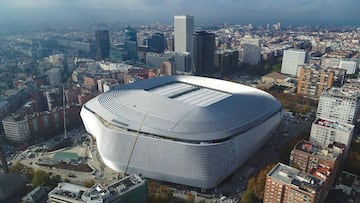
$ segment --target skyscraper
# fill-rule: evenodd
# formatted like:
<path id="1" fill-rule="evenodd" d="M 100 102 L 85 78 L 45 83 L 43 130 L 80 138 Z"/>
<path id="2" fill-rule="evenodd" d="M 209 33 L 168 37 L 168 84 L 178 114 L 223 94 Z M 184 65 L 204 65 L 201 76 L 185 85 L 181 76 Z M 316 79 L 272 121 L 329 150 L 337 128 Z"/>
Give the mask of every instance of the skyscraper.
<path id="1" fill-rule="evenodd" d="M 289 49 L 291 50 L 285 50 L 283 55 L 283 59 L 281 69 L 281 73 L 293 75 L 297 76 L 297 71 L 298 65 L 301 65 L 305 63 L 306 57 L 306 52 L 303 50 L 293 49 Z"/>
<path id="2" fill-rule="evenodd" d="M 194 17 L 189 15 L 184 15 L 180 16 L 174 16 L 174 23 L 175 51 L 178 52 L 191 52 L 191 48 L 192 44 L 191 42 L 194 29 Z"/>
<path id="3" fill-rule="evenodd" d="M 125 30 L 124 33 L 124 48 L 127 53 L 127 59 L 132 60 L 137 60 L 137 31 L 132 28 L 128 26 Z"/>
<path id="4" fill-rule="evenodd" d="M 213 33 L 209 33 L 205 31 L 200 31 L 193 34 L 193 39 L 192 37 L 193 45 L 191 55 L 192 55 L 193 67 L 193 71 L 196 75 L 210 73 L 214 72 L 214 63 L 215 41 L 215 34 Z"/>
<path id="5" fill-rule="evenodd" d="M 237 68 L 238 65 L 239 51 L 233 50 L 227 50 L 223 51 L 218 51 L 215 53 L 214 64 L 215 70 L 216 72 L 220 71 L 222 73 L 227 73 L 233 71 Z"/>
<path id="6" fill-rule="evenodd" d="M 152 36 L 148 41 L 148 43 L 149 51 L 159 53 L 163 53 L 165 49 L 165 41 L 164 34 L 159 32 L 157 32 L 152 35 Z"/>
<path id="7" fill-rule="evenodd" d="M 110 42 L 109 31 L 107 30 L 98 30 L 95 32 L 96 44 L 96 59 L 98 60 L 102 60 L 110 57 Z"/>

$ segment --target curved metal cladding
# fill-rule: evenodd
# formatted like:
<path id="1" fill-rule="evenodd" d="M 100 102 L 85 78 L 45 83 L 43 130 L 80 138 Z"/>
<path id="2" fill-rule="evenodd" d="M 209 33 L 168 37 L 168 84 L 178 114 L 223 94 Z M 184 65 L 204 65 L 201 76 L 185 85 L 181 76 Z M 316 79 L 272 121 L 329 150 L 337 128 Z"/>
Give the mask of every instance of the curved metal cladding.
<path id="1" fill-rule="evenodd" d="M 143 114 L 139 114 L 137 119 L 139 123 L 144 119 L 143 126 L 137 129 L 131 129 L 129 120 L 123 120 L 117 116 L 117 120 L 106 118 L 107 114 L 102 113 L 106 111 L 97 104 L 95 109 L 91 102 L 99 103 L 99 98 L 94 98 L 89 104 L 85 104 L 82 109 L 81 114 L 86 130 L 96 138 L 99 152 L 105 164 L 116 171 L 122 172 L 124 171 L 137 135 L 137 131 L 141 128 L 137 142 L 129 166 L 128 173 L 142 174 L 144 177 L 202 188 L 211 188 L 215 187 L 228 176 L 232 173 L 266 142 L 275 129 L 276 129 L 282 118 L 282 111 L 276 100 L 275 107 L 270 114 L 266 114 L 266 117 L 257 116 L 255 121 L 250 122 L 245 122 L 240 128 L 234 127 L 226 131 L 215 132 L 210 136 L 198 131 L 192 134 L 188 133 L 182 133 L 182 135 L 178 136 L 169 130 L 170 136 L 164 136 L 166 134 L 158 129 L 151 128 L 150 121 L 154 115 Z M 192 109 L 186 106 L 193 112 L 205 107 L 197 107 Z M 189 113 L 180 117 L 184 120 Z M 188 121 L 181 124 L 185 126 Z M 261 103 L 255 101 L 257 105 Z M 175 121 L 179 124 L 179 119 Z M 167 126 L 162 127 L 172 129 Z M 198 135 L 203 138 L 195 137 Z"/>

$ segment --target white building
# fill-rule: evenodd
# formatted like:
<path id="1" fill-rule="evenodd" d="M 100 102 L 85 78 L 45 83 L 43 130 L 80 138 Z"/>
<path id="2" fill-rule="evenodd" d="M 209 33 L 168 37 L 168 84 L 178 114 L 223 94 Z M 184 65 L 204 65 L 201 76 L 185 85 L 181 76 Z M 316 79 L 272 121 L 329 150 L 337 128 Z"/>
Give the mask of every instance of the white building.
<path id="1" fill-rule="evenodd" d="M 306 53 L 304 50 L 294 49 L 290 49 L 288 50 L 284 50 L 283 58 L 282 62 L 281 73 L 292 75 L 296 76 L 297 74 L 298 65 L 301 65 L 305 63 L 306 59 Z"/>
<path id="2" fill-rule="evenodd" d="M 29 126 L 29 122 L 27 118 L 21 117 L 8 116 L 2 120 L 2 122 L 6 138 L 9 140 L 17 142 L 21 142 L 29 140 L 31 136 L 31 132 Z"/>
<path id="3" fill-rule="evenodd" d="M 182 15 L 180 16 L 174 16 L 174 28 L 175 48 L 175 52 L 191 52 L 192 42 L 192 35 L 194 31 L 194 17 L 189 15 Z"/>
<path id="4" fill-rule="evenodd" d="M 50 85 L 54 86 L 58 86 L 61 85 L 61 70 L 58 68 L 53 68 L 48 71 L 47 72 L 47 73 L 49 80 Z"/>
<path id="5" fill-rule="evenodd" d="M 353 74 L 357 71 L 356 70 L 357 63 L 354 61 L 341 60 L 339 66 L 340 69 L 344 69 L 346 70 L 346 74 Z"/>
<path id="6" fill-rule="evenodd" d="M 269 94 L 257 89 L 226 81 L 204 77 L 186 76 L 174 76 L 170 77 L 159 77 L 119 86 L 89 101 L 83 106 L 80 114 L 87 132 L 96 137 L 99 153 L 106 165 L 116 171 L 140 174 L 144 177 L 202 188 L 213 188 L 231 174 L 263 145 L 273 134 L 282 119 L 282 107 L 279 101 Z M 127 162 L 134 145 L 135 149 L 131 156 L 131 162 Z"/>
<path id="7" fill-rule="evenodd" d="M 310 142 L 312 142 L 323 146 L 327 146 L 332 143 L 334 142 L 338 142 L 342 143 L 346 145 L 346 151 L 348 150 L 351 142 L 354 130 L 354 125 L 342 123 L 338 123 L 338 122 L 320 118 L 317 118 L 312 124 L 310 136 Z"/>
<path id="8" fill-rule="evenodd" d="M 147 202 L 147 183 L 137 175 L 132 174 L 112 183 L 105 187 L 99 184 L 95 184 L 90 188 L 85 187 L 65 182 L 58 183 L 58 186 L 48 193 L 48 203 L 95 203 L 128 202 Z"/>
<path id="9" fill-rule="evenodd" d="M 360 96 L 359 92 L 355 91 L 351 89 L 339 88 L 332 88 L 323 92 L 320 97 L 317 112 L 317 117 L 332 120 L 337 122 L 342 123 L 354 124 L 360 107 L 359 102 Z"/>
<path id="10" fill-rule="evenodd" d="M 245 39 L 243 47 L 243 58 L 242 62 L 245 63 L 247 63 L 251 65 L 255 65 L 259 63 L 260 62 L 261 50 L 260 41 L 257 39 L 253 39 L 249 38 L 251 39 Z"/>

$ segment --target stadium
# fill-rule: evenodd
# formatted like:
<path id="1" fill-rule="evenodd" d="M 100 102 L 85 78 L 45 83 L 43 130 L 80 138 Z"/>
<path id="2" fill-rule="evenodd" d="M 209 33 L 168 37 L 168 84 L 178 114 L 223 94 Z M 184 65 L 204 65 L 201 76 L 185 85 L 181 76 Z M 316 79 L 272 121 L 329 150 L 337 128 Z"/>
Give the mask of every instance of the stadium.
<path id="1" fill-rule="evenodd" d="M 267 141 L 271 136 L 278 126 L 282 118 L 282 108 L 280 103 L 271 95 L 260 90 L 236 83 L 215 79 L 193 76 L 173 76 L 154 78 L 116 87 L 116 88 L 100 95 L 83 105 L 81 116 L 86 129 L 96 140 L 99 153 L 106 165 L 119 172 L 124 172 L 130 157 L 127 173 L 140 174 L 144 177 L 201 188 L 213 188 L 230 175 Z"/>

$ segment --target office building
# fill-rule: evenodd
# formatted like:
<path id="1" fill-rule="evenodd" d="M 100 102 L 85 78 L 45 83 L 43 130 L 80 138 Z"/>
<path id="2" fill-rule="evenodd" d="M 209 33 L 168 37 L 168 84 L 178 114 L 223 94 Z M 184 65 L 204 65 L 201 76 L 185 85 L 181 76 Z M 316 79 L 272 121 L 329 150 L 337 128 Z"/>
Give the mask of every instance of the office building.
<path id="1" fill-rule="evenodd" d="M 236 69 L 238 66 L 239 51 L 233 50 L 226 50 L 224 51 L 219 51 L 215 52 L 214 60 L 214 64 L 215 72 L 228 73 L 232 71 L 236 71 Z"/>
<path id="2" fill-rule="evenodd" d="M 214 64 L 215 42 L 215 34 L 213 33 L 209 33 L 205 31 L 200 31 L 195 33 L 194 32 L 192 39 L 193 46 L 191 54 L 192 58 L 192 65 L 193 73 L 197 75 L 213 73 L 214 71 Z"/>
<path id="3" fill-rule="evenodd" d="M 101 203 L 123 202 L 130 203 L 147 203 L 147 183 L 136 175 L 129 175 L 124 178 L 109 185 L 105 187 L 99 184 L 96 184 L 90 188 L 85 187 L 69 183 L 63 182 L 59 183 L 57 187 L 50 191 L 48 195 L 49 199 L 48 202 L 51 203 L 94 203 L 92 202 Z"/>
<path id="4" fill-rule="evenodd" d="M 334 76 L 335 75 L 333 71 L 331 71 L 320 69 L 320 67 L 315 65 L 311 66 L 307 65 L 300 65 L 298 68 L 298 79 L 297 94 L 300 94 L 311 97 L 320 97 L 323 91 L 331 87 L 332 87 Z"/>
<path id="5" fill-rule="evenodd" d="M 352 138 L 354 131 L 354 125 L 351 124 L 341 123 L 331 120 L 329 120 L 321 118 L 317 118 L 312 124 L 310 135 L 310 141 L 316 144 L 318 144 L 324 146 L 328 146 L 334 142 L 342 143 L 346 145 L 346 150 L 344 151 L 348 151 Z"/>
<path id="6" fill-rule="evenodd" d="M 267 175 L 266 179 L 264 196 L 263 201 L 265 203 L 272 203 L 277 202 L 282 203 L 286 203 L 290 202 L 295 203 L 317 203 L 322 202 L 323 198 L 323 181 L 316 177 L 301 171 L 298 169 L 285 165 L 279 162 Z"/>
<path id="7" fill-rule="evenodd" d="M 354 74 L 356 73 L 356 69 L 357 65 L 356 61 L 342 60 L 340 60 L 339 67 L 341 69 L 342 69 L 346 70 L 346 74 Z"/>
<path id="8" fill-rule="evenodd" d="M 175 47 L 174 48 L 175 52 L 191 52 L 192 46 L 192 37 L 194 30 L 194 17 L 189 15 L 183 15 L 179 16 L 174 16 L 174 39 L 175 37 L 174 43 Z"/>
<path id="9" fill-rule="evenodd" d="M 166 50 L 169 51 L 174 51 L 174 37 L 170 37 L 166 38 Z"/>
<path id="10" fill-rule="evenodd" d="M 137 42 L 137 31 L 129 26 L 125 29 L 124 34 L 124 50 L 126 51 L 127 55 L 125 58 L 125 59 L 133 61 L 135 61 L 138 59 L 137 50 L 138 43 Z"/>
<path id="11" fill-rule="evenodd" d="M 145 58 L 146 56 L 146 66 L 150 68 L 161 68 L 163 64 L 163 62 L 168 61 L 174 62 L 175 64 L 175 70 L 178 72 L 190 72 L 191 70 L 191 58 L 190 53 L 186 52 L 183 53 L 179 52 L 166 52 L 163 54 L 156 53 L 152 52 L 147 52 Z"/>
<path id="12" fill-rule="evenodd" d="M 245 63 L 252 65 L 256 65 L 260 62 L 261 56 L 261 48 L 260 41 L 257 39 L 245 38 L 243 46 L 243 55 L 242 62 Z"/>
<path id="13" fill-rule="evenodd" d="M 294 49 L 290 49 L 288 50 L 284 50 L 282 64 L 281 69 L 281 73 L 290 75 L 297 76 L 298 71 L 297 70 L 299 65 L 301 65 L 305 63 L 306 61 L 306 53 L 304 50 Z"/>
<path id="14" fill-rule="evenodd" d="M 53 86 L 58 86 L 62 84 L 62 81 L 61 72 L 60 68 L 53 68 L 49 70 L 48 69 L 47 73 L 50 85 Z"/>
<path id="15" fill-rule="evenodd" d="M 110 40 L 109 31 L 107 30 L 98 30 L 95 32 L 96 48 L 96 59 L 98 60 L 102 60 L 106 59 L 110 57 Z"/>
<path id="16" fill-rule="evenodd" d="M 354 124 L 356 123 L 356 120 L 360 106 L 359 100 L 360 98 L 360 94 L 357 88 L 334 88 L 334 87 L 322 92 L 319 101 L 316 115 L 317 117 L 334 121 L 341 123 Z"/>
<path id="17" fill-rule="evenodd" d="M 165 49 L 165 41 L 164 34 L 159 32 L 156 32 L 155 34 L 154 32 L 150 39 L 148 39 L 148 51 L 153 52 L 159 53 L 163 53 Z"/>
<path id="18" fill-rule="evenodd" d="M 129 173 L 142 174 L 144 177 L 202 188 L 213 188 L 232 173 L 266 142 L 276 129 L 282 118 L 282 108 L 280 103 L 272 96 L 260 90 L 235 83 L 216 79 L 193 76 L 173 76 L 169 77 L 160 77 L 138 81 L 130 84 L 119 86 L 112 90 L 104 93 L 83 105 L 81 115 L 87 132 L 96 137 L 99 152 L 105 164 L 116 171 L 124 172 L 129 159 L 129 156 L 136 139 L 136 143 L 128 169 Z"/>

